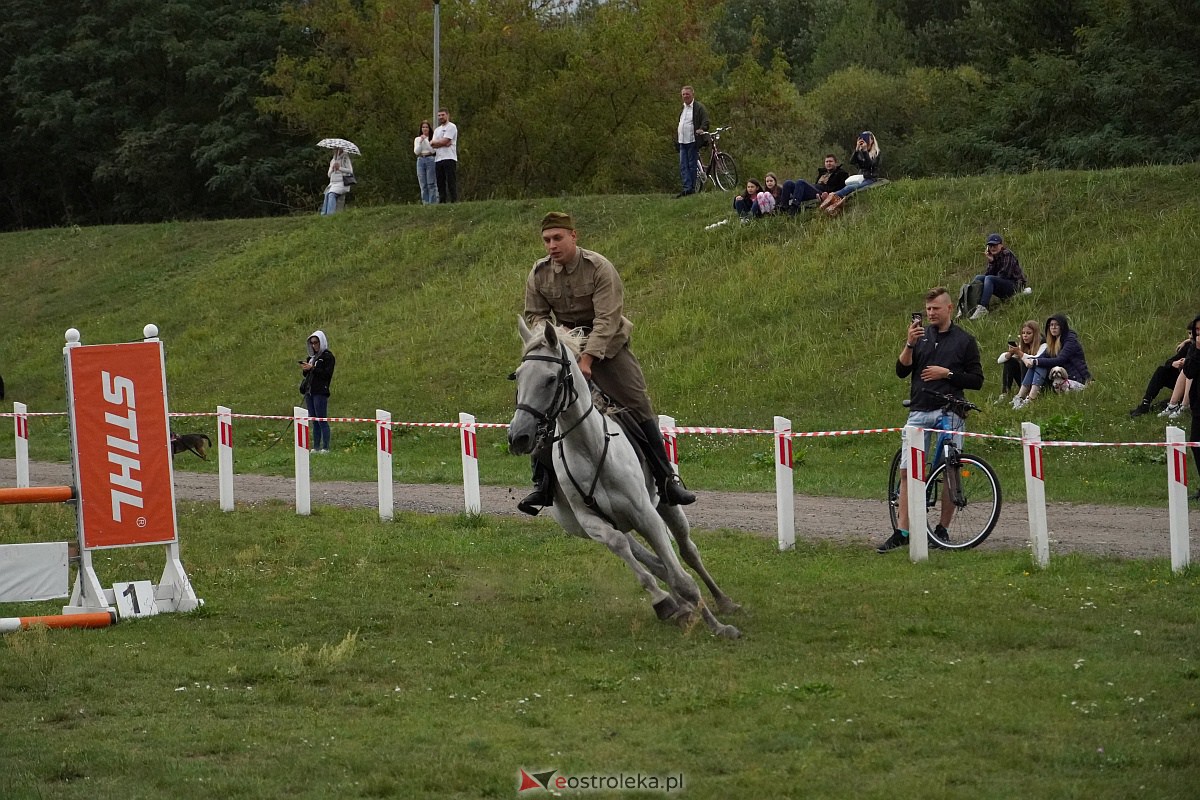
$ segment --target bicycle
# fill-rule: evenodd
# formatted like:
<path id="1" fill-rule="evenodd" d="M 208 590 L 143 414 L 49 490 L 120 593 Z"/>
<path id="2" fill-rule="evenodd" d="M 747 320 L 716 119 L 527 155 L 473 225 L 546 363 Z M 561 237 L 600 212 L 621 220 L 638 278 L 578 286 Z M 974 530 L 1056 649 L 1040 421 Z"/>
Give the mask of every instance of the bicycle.
<path id="1" fill-rule="evenodd" d="M 1002 504 L 1001 484 L 993 468 L 983 458 L 961 451 L 954 441 L 954 432 L 948 428 L 951 412 L 965 419 L 968 412 L 982 410 L 969 401 L 948 394 L 932 393 L 944 402 L 936 427 L 938 431 L 932 459 L 926 458 L 928 473 L 926 480 L 926 526 L 933 546 L 951 550 L 965 550 L 978 546 L 991 534 L 998 520 Z M 900 492 L 906 490 L 899 477 L 902 447 L 893 457 L 889 473 L 888 504 L 893 529 L 898 528 Z M 940 522 L 942 502 L 953 502 L 954 512 L 946 536 L 936 536 L 935 531 Z"/>
<path id="2" fill-rule="evenodd" d="M 703 191 L 710 182 L 718 188 L 724 191 L 731 191 L 739 187 L 737 168 L 733 158 L 727 153 L 720 150 L 718 145 L 721 134 L 733 126 L 723 126 L 708 133 L 708 142 L 711 149 L 707 167 L 702 158 L 697 158 L 695 184 L 697 193 Z"/>

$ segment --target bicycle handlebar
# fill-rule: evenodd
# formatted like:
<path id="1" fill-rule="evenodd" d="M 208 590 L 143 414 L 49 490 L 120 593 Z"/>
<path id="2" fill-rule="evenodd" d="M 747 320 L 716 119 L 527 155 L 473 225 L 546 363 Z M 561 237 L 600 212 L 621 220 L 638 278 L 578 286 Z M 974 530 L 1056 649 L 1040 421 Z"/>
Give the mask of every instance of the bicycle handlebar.
<path id="1" fill-rule="evenodd" d="M 981 408 L 970 401 L 948 393 L 938 392 L 924 387 L 922 391 L 931 396 L 939 400 L 943 403 L 943 409 L 957 414 L 965 419 L 969 411 L 982 411 Z"/>

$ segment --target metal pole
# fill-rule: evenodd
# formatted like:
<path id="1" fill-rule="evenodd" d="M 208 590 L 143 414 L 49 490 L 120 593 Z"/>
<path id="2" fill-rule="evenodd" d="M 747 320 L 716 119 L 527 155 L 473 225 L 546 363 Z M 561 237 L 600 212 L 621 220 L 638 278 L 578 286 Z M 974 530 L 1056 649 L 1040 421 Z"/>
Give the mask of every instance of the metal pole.
<path id="1" fill-rule="evenodd" d="M 436 120 L 439 107 L 440 77 L 440 0 L 434 0 L 434 13 L 433 70 L 433 102 L 432 119 Z"/>

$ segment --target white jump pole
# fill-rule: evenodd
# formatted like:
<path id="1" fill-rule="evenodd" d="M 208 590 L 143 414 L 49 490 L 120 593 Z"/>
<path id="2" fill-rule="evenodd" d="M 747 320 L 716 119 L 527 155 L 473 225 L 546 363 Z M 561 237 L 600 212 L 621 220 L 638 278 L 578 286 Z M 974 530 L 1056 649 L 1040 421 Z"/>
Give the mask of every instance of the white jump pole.
<path id="1" fill-rule="evenodd" d="M 29 488 L 28 427 L 27 405 L 20 402 L 13 402 L 15 434 L 16 484 L 17 488 Z"/>
<path id="2" fill-rule="evenodd" d="M 659 426 L 664 442 L 664 447 L 670 463 L 675 474 L 679 475 L 679 459 L 678 440 L 677 435 L 674 431 L 676 424 L 676 419 L 670 416 L 660 414 L 658 418 L 659 422 Z"/>
<path id="3" fill-rule="evenodd" d="M 221 511 L 234 511 L 233 458 L 232 412 L 230 408 L 222 406 L 217 406 L 218 444 L 218 469 L 219 499 Z"/>
<path id="4" fill-rule="evenodd" d="M 295 488 L 296 514 L 306 516 L 311 514 L 310 460 L 311 434 L 310 422 L 306 408 L 294 407 L 293 412 L 295 419 L 294 423 L 295 459 Z"/>
<path id="5" fill-rule="evenodd" d="M 1170 542 L 1172 569 L 1175 573 L 1182 572 L 1190 563 L 1190 551 L 1187 490 L 1188 484 L 1187 448 L 1181 444 L 1186 441 L 1183 429 L 1169 425 L 1166 429 L 1166 440 L 1168 444 L 1168 456 L 1167 460 L 1170 531 Z"/>
<path id="6" fill-rule="evenodd" d="M 794 548 L 795 542 L 793 459 L 792 420 L 779 416 L 775 416 L 773 426 L 775 433 L 775 466 L 777 505 L 777 531 L 778 547 L 781 552 Z"/>
<path id="7" fill-rule="evenodd" d="M 908 472 L 907 491 L 909 519 L 909 556 L 912 563 L 928 561 L 928 534 L 927 527 L 925 465 L 926 458 L 924 430 L 915 426 L 906 426 L 904 430 L 904 445 L 908 450 Z"/>
<path id="8" fill-rule="evenodd" d="M 473 415 L 461 412 L 459 416 L 459 421 L 461 428 L 461 440 L 465 509 L 467 514 L 477 515 L 481 513 L 476 425 L 476 420 Z"/>
<path id="9" fill-rule="evenodd" d="M 382 521 L 391 521 L 394 516 L 393 475 L 393 444 L 392 415 L 385 410 L 376 409 L 377 444 L 377 476 L 379 516 Z"/>
<path id="10" fill-rule="evenodd" d="M 1045 499 L 1045 491 L 1043 449 L 1041 442 L 1040 427 L 1034 423 L 1022 422 L 1022 442 L 1031 548 L 1035 564 L 1042 568 L 1048 567 L 1049 559 L 1048 526 Z"/>

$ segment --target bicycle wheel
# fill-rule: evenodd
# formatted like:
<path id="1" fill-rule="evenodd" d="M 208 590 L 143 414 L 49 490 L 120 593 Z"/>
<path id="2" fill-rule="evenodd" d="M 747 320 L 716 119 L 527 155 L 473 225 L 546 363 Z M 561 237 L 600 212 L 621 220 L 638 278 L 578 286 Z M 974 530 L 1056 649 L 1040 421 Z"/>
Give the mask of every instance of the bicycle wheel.
<path id="1" fill-rule="evenodd" d="M 734 160 L 726 153 L 722 152 L 717 154 L 714 163 L 714 178 L 718 187 L 726 191 L 734 190 L 739 186 L 737 170 Z"/>
<path id="2" fill-rule="evenodd" d="M 696 193 L 702 192 L 707 188 L 708 180 L 708 174 L 702 161 L 697 159 L 696 166 L 696 174 L 694 180 L 694 188 Z"/>
<path id="3" fill-rule="evenodd" d="M 947 549 L 962 550 L 973 548 L 983 542 L 995 527 L 1002 505 L 1002 496 L 1000 483 L 992 467 L 980 457 L 962 452 L 957 470 L 951 468 L 944 462 L 935 467 L 927 482 L 927 521 L 930 537 L 935 539 L 933 532 L 940 519 L 942 493 L 946 487 L 955 508 L 946 538 L 936 537 L 937 542 Z"/>
<path id="4" fill-rule="evenodd" d="M 892 530 L 899 529 L 899 500 L 902 489 L 900 481 L 900 468 L 901 450 L 897 450 L 892 460 L 889 472 L 888 483 L 888 507 L 891 523 Z"/>

